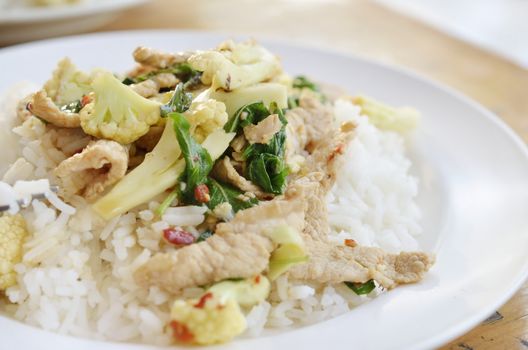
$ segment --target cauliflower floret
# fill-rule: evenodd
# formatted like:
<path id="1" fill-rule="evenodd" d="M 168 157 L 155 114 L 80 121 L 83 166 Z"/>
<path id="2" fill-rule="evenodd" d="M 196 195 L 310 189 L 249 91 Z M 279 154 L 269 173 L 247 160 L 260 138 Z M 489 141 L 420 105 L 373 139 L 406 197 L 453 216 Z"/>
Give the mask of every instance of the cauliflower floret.
<path id="1" fill-rule="evenodd" d="M 156 124 L 160 118 L 160 103 L 146 99 L 137 94 L 129 87 L 123 84 L 109 72 L 105 72 L 97 75 L 92 84 L 94 92 L 94 101 L 85 106 L 80 112 L 81 126 L 86 133 L 95 137 L 111 139 L 122 144 L 128 144 L 134 142 L 149 131 L 150 126 Z"/>
<path id="2" fill-rule="evenodd" d="M 280 62 L 277 57 L 264 48 L 251 41 L 237 44 L 229 41 L 220 45 L 217 51 L 205 51 L 197 53 L 190 57 L 188 61 L 192 68 L 203 73 L 201 78 L 203 83 L 207 85 L 212 85 L 213 89 L 221 88 L 227 91 L 251 85 L 268 80 L 282 73 Z"/>
<path id="3" fill-rule="evenodd" d="M 368 116 L 371 123 L 383 130 L 391 130 L 399 132 L 405 132 L 414 129 L 418 124 L 420 117 L 419 112 L 413 108 L 409 107 L 400 107 L 398 108 L 387 105 L 368 96 L 357 96 L 351 99 L 352 103 L 360 107 L 361 109 L 361 114 Z"/>
<path id="4" fill-rule="evenodd" d="M 205 100 L 207 101 L 193 102 L 190 107 L 189 110 L 184 113 L 191 126 L 191 133 L 199 144 L 203 142 L 207 136 L 216 130 L 222 128 L 229 118 L 226 112 L 226 107 L 224 103 L 211 99 Z"/>
<path id="5" fill-rule="evenodd" d="M 243 332 L 247 328 L 246 320 L 239 306 L 250 307 L 264 301 L 270 293 L 270 282 L 266 277 L 259 275 L 254 278 L 238 281 L 226 281 L 215 284 L 199 299 L 183 300 L 176 300 L 171 310 L 171 321 L 170 325 L 173 329 L 176 340 L 180 342 L 204 345 L 227 342 Z"/>
<path id="6" fill-rule="evenodd" d="M 170 325 L 173 329 L 176 340 L 183 342 L 200 344 L 204 345 L 209 344 L 220 343 L 229 341 L 237 335 L 243 332 L 246 328 L 246 320 L 235 300 L 230 299 L 222 303 L 210 293 L 206 293 L 201 299 L 183 300 L 178 300 L 174 303 L 171 313 L 173 319 Z"/>
<path id="7" fill-rule="evenodd" d="M 22 245 L 24 240 L 28 233 L 27 232 L 25 219 L 19 214 L 13 216 L 9 215 L 5 215 L 0 218 L 0 290 L 4 290 L 16 284 L 16 273 L 14 270 L 14 265 L 21 261 L 22 255 Z"/>
<path id="8" fill-rule="evenodd" d="M 69 58 L 63 58 L 58 64 L 53 73 L 52 78 L 45 83 L 44 89 L 48 97 L 52 99 L 53 102 L 60 106 L 67 104 L 73 101 L 80 100 L 83 96 L 88 94 L 91 90 L 91 77 L 87 74 L 77 69 L 75 65 L 71 62 Z"/>

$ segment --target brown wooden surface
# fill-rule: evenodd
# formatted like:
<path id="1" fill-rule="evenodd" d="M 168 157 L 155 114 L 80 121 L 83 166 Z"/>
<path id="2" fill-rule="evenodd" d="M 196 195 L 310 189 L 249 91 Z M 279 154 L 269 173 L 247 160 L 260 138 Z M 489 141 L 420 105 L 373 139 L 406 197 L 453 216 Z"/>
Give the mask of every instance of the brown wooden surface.
<path id="1" fill-rule="evenodd" d="M 158 0 L 136 9 L 129 11 L 103 30 L 115 30 L 149 28 L 171 28 L 232 31 L 243 34 L 272 37 L 336 48 L 391 63 L 409 67 L 423 74 L 445 83 L 465 93 L 495 112 L 528 142 L 528 71 L 495 55 L 448 36 L 416 21 L 395 13 L 371 2 L 359 0 L 190 0 Z M 465 335 L 447 345 L 442 349 L 517 349 L 528 348 L 528 284 L 504 306 L 492 318 Z"/>

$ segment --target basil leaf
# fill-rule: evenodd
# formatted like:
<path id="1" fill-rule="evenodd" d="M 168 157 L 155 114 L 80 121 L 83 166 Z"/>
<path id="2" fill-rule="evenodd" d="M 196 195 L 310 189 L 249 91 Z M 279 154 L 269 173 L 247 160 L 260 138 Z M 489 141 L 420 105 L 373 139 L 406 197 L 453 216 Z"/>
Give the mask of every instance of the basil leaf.
<path id="1" fill-rule="evenodd" d="M 188 63 L 181 63 L 167 68 L 159 69 L 134 77 L 127 77 L 121 82 L 126 85 L 136 84 L 142 82 L 162 73 L 170 73 L 175 75 L 181 82 L 186 83 L 191 81 L 194 81 L 185 88 L 191 88 L 195 86 L 197 82 L 196 77 L 200 78 L 202 73 L 194 70 Z"/>
<path id="2" fill-rule="evenodd" d="M 209 188 L 210 200 L 207 204 L 210 209 L 212 210 L 218 205 L 225 202 L 229 203 L 235 213 L 240 210 L 246 209 L 258 204 L 258 200 L 255 198 L 244 198 L 243 193 L 237 189 L 228 185 L 219 182 L 211 178 L 210 177 L 207 184 Z"/>
<path id="3" fill-rule="evenodd" d="M 239 129 L 251 124 L 256 124 L 270 115 L 270 114 L 263 102 L 257 102 L 242 106 L 235 113 L 228 121 L 224 126 L 224 130 L 227 132 L 237 132 Z"/>
<path id="4" fill-rule="evenodd" d="M 196 203 L 194 196 L 194 189 L 199 185 L 207 182 L 207 175 L 211 172 L 213 164 L 211 157 L 207 150 L 200 145 L 190 134 L 190 124 L 182 114 L 178 113 L 170 113 L 168 116 L 173 120 L 175 133 L 183 155 L 186 165 L 185 169 L 179 181 L 186 182 L 186 187 L 182 191 L 182 196 L 185 202 L 190 203 Z"/>
<path id="5" fill-rule="evenodd" d="M 262 153 L 250 161 L 247 172 L 248 178 L 254 183 L 260 186 L 265 192 L 277 194 L 283 193 L 286 187 L 286 179 L 288 172 L 287 168 L 285 167 L 283 159 L 282 159 L 275 155 L 267 153 Z"/>
<path id="6" fill-rule="evenodd" d="M 82 105 L 81 100 L 78 100 L 71 102 L 60 107 L 60 110 L 65 112 L 74 113 L 79 113 L 83 106 Z"/>
<path id="7" fill-rule="evenodd" d="M 299 76 L 295 77 L 292 83 L 293 88 L 296 88 L 301 89 L 306 88 L 316 92 L 320 91 L 318 85 L 311 81 L 306 77 L 301 75 L 302 76 Z"/>
<path id="8" fill-rule="evenodd" d="M 374 290 L 376 286 L 373 279 L 370 280 L 364 283 L 344 282 L 346 286 L 352 290 L 358 295 L 364 295 L 368 294 Z"/>
<path id="9" fill-rule="evenodd" d="M 208 238 L 212 236 L 213 234 L 214 233 L 210 231 L 206 231 L 202 233 L 201 233 L 198 238 L 197 237 L 196 243 L 204 241 Z"/>
<path id="10" fill-rule="evenodd" d="M 182 113 L 186 111 L 190 106 L 192 102 L 192 94 L 184 92 L 184 84 L 180 83 L 176 86 L 173 96 L 170 101 L 165 105 L 161 106 L 161 116 L 166 118 L 168 114 L 173 112 Z"/>

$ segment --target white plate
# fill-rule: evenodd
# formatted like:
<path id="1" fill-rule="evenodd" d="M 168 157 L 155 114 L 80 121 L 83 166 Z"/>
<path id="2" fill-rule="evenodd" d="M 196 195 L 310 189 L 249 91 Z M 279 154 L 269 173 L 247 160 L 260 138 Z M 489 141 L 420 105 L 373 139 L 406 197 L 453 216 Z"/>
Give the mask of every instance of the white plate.
<path id="1" fill-rule="evenodd" d="M 333 349 L 428 349 L 445 343 L 475 326 L 511 297 L 528 275 L 528 214 L 528 152 L 526 146 L 503 122 L 479 105 L 447 88 L 400 69 L 388 67 L 359 58 L 320 50 L 264 41 L 267 46 L 282 57 L 286 71 L 295 74 L 306 74 L 318 80 L 344 86 L 352 93 L 363 92 L 397 105 L 413 105 L 423 113 L 423 122 L 414 137 L 411 153 L 414 163 L 414 171 L 420 178 L 420 204 L 424 212 L 423 224 L 425 232 L 422 241 L 425 248 L 437 252 L 437 263 L 422 283 L 398 288 L 344 315 L 322 323 L 286 332 L 270 334 L 260 338 L 238 340 L 217 349 L 316 349 L 329 347 Z M 0 66 L 4 67 L 0 86 L 1 90 L 20 80 L 45 81 L 58 60 L 67 54 L 82 68 L 101 66 L 122 72 L 132 66 L 131 51 L 140 44 L 171 50 L 211 47 L 224 39 L 225 35 L 187 32 L 151 31 L 100 34 L 29 44 L 0 51 Z M 130 345 L 96 342 L 48 333 L 0 316 L 3 349 L 32 348 L 42 344 L 54 349 L 130 349 Z M 28 55 L 41 58 L 38 66 L 22 64 Z"/>
<path id="2" fill-rule="evenodd" d="M 95 29 L 111 22 L 116 17 L 119 12 L 131 7 L 140 5 L 148 0 L 85 0 L 79 4 L 50 7 L 13 7 L 6 9 L 0 8 L 0 45 L 4 45 L 56 36 L 74 34 Z M 17 2 L 23 2 L 19 0 Z"/>

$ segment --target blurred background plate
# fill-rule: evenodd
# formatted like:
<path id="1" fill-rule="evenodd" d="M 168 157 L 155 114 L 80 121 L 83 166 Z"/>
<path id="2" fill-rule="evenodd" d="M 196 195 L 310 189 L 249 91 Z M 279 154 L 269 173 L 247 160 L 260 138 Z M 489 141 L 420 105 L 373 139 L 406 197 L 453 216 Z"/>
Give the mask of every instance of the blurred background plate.
<path id="1" fill-rule="evenodd" d="M 88 0 L 75 5 L 45 7 L 33 7 L 19 6 L 11 8 L 0 8 L 0 45 L 7 45 L 20 42 L 34 40 L 56 36 L 74 34 L 95 29 L 111 22 L 122 11 L 128 8 L 135 7 L 147 2 L 147 0 Z"/>

